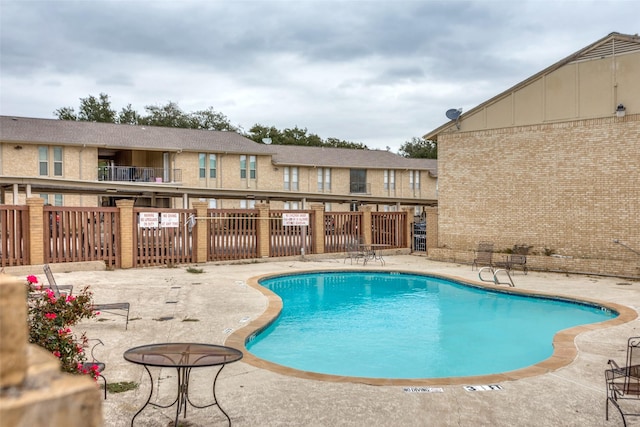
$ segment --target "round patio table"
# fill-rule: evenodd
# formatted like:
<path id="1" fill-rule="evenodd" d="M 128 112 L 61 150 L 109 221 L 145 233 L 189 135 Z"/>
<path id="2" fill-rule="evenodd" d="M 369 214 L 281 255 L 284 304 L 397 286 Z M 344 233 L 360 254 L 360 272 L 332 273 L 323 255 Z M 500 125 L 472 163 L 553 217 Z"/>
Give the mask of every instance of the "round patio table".
<path id="1" fill-rule="evenodd" d="M 224 366 L 242 359 L 243 355 L 241 351 L 234 348 L 219 345 L 196 343 L 162 343 L 139 346 L 129 349 L 123 355 L 124 359 L 132 363 L 143 365 L 149 376 L 151 384 L 149 397 L 144 405 L 133 417 L 131 421 L 132 427 L 135 419 L 148 405 L 164 408 L 168 408 L 177 405 L 174 425 L 177 426 L 180 413 L 182 410 L 186 419 L 187 404 L 197 408 L 204 408 L 212 406 L 217 406 L 227 419 L 230 427 L 231 423 L 230 418 L 220 405 L 216 396 L 216 385 L 217 379 Z M 170 405 L 161 405 L 157 403 L 151 402 L 154 387 L 153 380 L 149 367 L 165 367 L 176 368 L 178 375 L 178 387 L 176 399 Z M 189 398 L 189 381 L 192 368 L 220 366 L 213 380 L 213 402 L 202 406 L 194 404 Z"/>

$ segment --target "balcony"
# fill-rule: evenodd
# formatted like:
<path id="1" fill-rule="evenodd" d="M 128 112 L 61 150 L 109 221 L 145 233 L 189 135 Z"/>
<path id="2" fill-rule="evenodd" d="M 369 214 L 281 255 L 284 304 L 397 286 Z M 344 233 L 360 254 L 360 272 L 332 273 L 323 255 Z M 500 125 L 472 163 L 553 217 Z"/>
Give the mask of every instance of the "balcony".
<path id="1" fill-rule="evenodd" d="M 371 184 L 369 183 L 355 182 L 351 182 L 350 185 L 350 193 L 353 194 L 371 194 Z"/>
<path id="2" fill-rule="evenodd" d="M 170 169 L 166 170 L 162 168 L 127 166 L 104 166 L 98 168 L 98 181 L 136 182 L 182 182 L 181 169 Z"/>

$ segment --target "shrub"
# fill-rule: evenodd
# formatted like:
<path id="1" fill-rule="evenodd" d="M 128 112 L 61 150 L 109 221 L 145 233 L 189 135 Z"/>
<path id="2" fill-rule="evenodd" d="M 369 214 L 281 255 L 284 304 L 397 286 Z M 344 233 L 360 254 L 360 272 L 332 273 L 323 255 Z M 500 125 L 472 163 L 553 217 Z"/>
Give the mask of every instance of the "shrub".
<path id="1" fill-rule="evenodd" d="M 87 369 L 82 365 L 86 360 L 87 337 L 84 332 L 78 337 L 69 329 L 84 318 L 93 318 L 96 314 L 92 308 L 92 294 L 87 286 L 77 296 L 67 295 L 61 295 L 57 298 L 52 290 L 38 285 L 38 279 L 31 274 L 27 279 L 27 284 L 30 295 L 28 299 L 28 319 L 29 341 L 46 349 L 60 359 L 62 371 L 71 373 L 91 375 L 95 380 L 98 376 L 97 365 Z"/>

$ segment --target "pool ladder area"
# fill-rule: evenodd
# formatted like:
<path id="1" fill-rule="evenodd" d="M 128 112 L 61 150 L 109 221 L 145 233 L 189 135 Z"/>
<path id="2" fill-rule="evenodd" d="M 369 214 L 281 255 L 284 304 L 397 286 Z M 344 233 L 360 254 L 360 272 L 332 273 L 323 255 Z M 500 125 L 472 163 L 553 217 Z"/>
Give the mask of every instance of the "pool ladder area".
<path id="1" fill-rule="evenodd" d="M 510 274 L 508 270 L 504 269 L 495 269 L 492 267 L 483 267 L 478 270 L 479 280 L 486 282 L 492 282 L 497 285 L 507 285 L 511 287 L 515 287 L 515 285 Z M 509 282 L 501 282 L 497 275 L 502 272 L 504 272 L 509 280 Z M 483 271 L 487 270 L 492 273 L 492 279 L 487 279 L 483 277 Z"/>

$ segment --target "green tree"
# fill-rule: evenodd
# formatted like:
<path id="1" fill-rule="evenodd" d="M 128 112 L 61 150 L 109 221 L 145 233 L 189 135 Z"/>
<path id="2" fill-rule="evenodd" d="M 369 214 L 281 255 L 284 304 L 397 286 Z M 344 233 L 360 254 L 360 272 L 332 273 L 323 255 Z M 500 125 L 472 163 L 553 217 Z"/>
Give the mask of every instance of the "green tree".
<path id="1" fill-rule="evenodd" d="M 190 117 L 181 110 L 177 103 L 171 101 L 163 106 L 145 106 L 145 110 L 147 111 L 147 115 L 140 118 L 139 124 L 143 125 L 182 128 L 190 128 L 191 124 Z"/>
<path id="2" fill-rule="evenodd" d="M 413 137 L 411 141 L 407 141 L 401 146 L 398 154 L 404 157 L 411 158 L 418 158 L 437 159 L 437 142 L 418 137 Z"/>
<path id="3" fill-rule="evenodd" d="M 207 109 L 194 112 L 189 114 L 190 124 L 190 128 L 195 129 L 226 131 L 238 131 L 239 129 L 231 124 L 227 116 L 222 113 L 215 111 L 211 106 Z"/>
<path id="4" fill-rule="evenodd" d="M 118 119 L 117 122 L 121 124 L 126 124 L 135 125 L 139 124 L 140 116 L 132 107 L 130 103 L 124 108 L 122 109 L 118 115 Z"/>
<path id="5" fill-rule="evenodd" d="M 111 103 L 107 94 L 101 93 L 98 98 L 91 95 L 89 97 L 80 99 L 80 107 L 77 116 L 73 107 L 62 107 L 54 112 L 60 120 L 88 121 L 92 122 L 115 123 L 116 121 L 116 111 L 111 108 Z"/>

